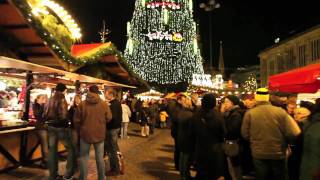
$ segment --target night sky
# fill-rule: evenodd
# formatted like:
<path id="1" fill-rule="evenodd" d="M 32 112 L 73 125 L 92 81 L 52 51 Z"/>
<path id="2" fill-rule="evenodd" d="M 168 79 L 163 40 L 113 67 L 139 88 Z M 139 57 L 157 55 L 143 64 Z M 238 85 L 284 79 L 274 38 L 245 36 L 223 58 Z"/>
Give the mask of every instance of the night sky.
<path id="1" fill-rule="evenodd" d="M 258 0 L 254 1 L 240 0 L 216 0 L 221 4 L 221 8 L 215 10 L 211 13 L 213 21 L 214 61 L 214 65 L 218 65 L 219 49 L 219 41 L 223 41 L 224 56 L 226 69 L 229 73 L 233 71 L 238 67 L 259 64 L 259 60 L 257 56 L 260 51 L 274 44 L 274 39 L 278 37 L 282 40 L 287 38 L 295 34 L 320 23 L 320 12 L 318 9 L 317 1 L 308 0 L 304 1 L 272 0 Z M 126 43 L 126 23 L 131 20 L 133 13 L 135 0 L 58 0 L 58 2 L 65 7 L 81 26 L 83 36 L 82 43 L 88 43 L 99 42 L 100 38 L 98 32 L 102 27 L 102 21 L 105 20 L 108 28 L 111 32 L 109 38 L 118 48 L 119 50 L 123 51 Z M 209 13 L 199 8 L 200 2 L 207 2 L 207 0 L 194 0 L 194 19 L 199 25 L 203 59 L 209 60 L 209 30 L 208 21 Z"/>

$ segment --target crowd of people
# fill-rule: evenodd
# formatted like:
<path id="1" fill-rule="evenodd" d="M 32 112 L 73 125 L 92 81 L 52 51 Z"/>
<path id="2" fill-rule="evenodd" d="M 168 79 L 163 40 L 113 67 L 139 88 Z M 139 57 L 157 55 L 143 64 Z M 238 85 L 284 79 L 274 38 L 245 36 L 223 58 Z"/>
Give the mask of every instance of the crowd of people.
<path id="1" fill-rule="evenodd" d="M 233 95 L 224 96 L 218 103 L 214 94 L 205 94 L 201 100 L 201 105 L 197 105 L 197 95 L 192 93 L 191 98 L 184 94 L 181 94 L 175 99 L 168 101 L 167 111 L 172 122 L 172 134 L 175 144 L 174 160 L 176 169 L 180 172 L 181 179 L 191 179 L 193 178 L 203 180 L 229 179 L 236 180 L 247 179 L 270 180 L 272 179 L 283 180 L 287 179 L 294 180 L 298 179 L 303 180 L 320 179 L 320 135 L 319 131 L 320 123 L 320 98 L 314 103 L 302 101 L 298 107 L 296 103 L 296 97 L 290 96 L 284 101 L 279 101 L 268 93 L 268 89 L 261 88 L 253 95 L 248 95 L 242 100 Z M 190 172 L 191 168 L 196 171 L 196 177 L 191 177 Z"/>
<path id="2" fill-rule="evenodd" d="M 128 125 L 131 120 L 140 124 L 142 137 L 148 137 L 154 133 L 156 127 L 163 128 L 171 128 L 171 134 L 174 140 L 174 162 L 176 170 L 180 172 L 181 179 L 218 180 L 226 179 L 239 180 L 251 177 L 260 180 L 275 179 L 306 180 L 319 178 L 320 168 L 320 110 L 320 99 L 316 103 L 302 102 L 297 106 L 296 97 L 290 96 L 284 101 L 280 101 L 269 94 L 268 89 L 260 88 L 255 94 L 247 95 L 242 100 L 232 94 L 218 100 L 214 94 L 205 94 L 200 98 L 195 92 L 190 95 L 182 93 L 175 97 L 165 99 L 144 101 L 134 98 L 121 101 L 117 99 L 117 92 L 111 88 L 106 90 L 104 95 L 106 100 L 100 99 L 98 86 L 90 86 L 84 102 L 80 96 L 75 96 L 72 106 L 68 105 L 65 98 L 66 86 L 62 84 L 57 84 L 54 95 L 49 99 L 42 95 L 37 97 L 33 106 L 33 110 L 37 120 L 36 129 L 42 146 L 43 166 L 48 165 L 51 179 L 63 178 L 58 173 L 58 158 L 57 151 L 58 139 L 64 144 L 68 152 L 66 170 L 63 179 L 71 179 L 77 169 L 80 169 L 80 179 L 86 179 L 87 175 L 90 145 L 94 146 L 98 175 L 99 180 L 105 179 L 105 175 L 118 175 L 122 173 L 119 161 L 121 155 L 118 143 L 118 137 L 128 139 Z M 104 156 L 109 158 L 110 171 L 105 172 Z M 195 176 L 190 174 L 191 169 L 196 172 Z"/>

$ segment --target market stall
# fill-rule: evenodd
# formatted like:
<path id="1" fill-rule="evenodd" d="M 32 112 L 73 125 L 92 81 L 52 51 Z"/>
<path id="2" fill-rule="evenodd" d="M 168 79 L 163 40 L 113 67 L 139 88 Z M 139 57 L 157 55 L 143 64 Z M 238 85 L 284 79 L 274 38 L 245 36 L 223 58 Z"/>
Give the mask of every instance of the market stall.
<path id="1" fill-rule="evenodd" d="M 0 57 L 0 76 L 5 77 L 19 79 L 25 81 L 26 86 L 20 90 L 24 93 L 24 104 L 18 108 L 15 109 L 11 107 L 1 108 L 0 113 L 0 171 L 9 168 L 14 168 L 22 165 L 26 165 L 35 160 L 41 158 L 39 142 L 35 134 L 33 126 L 30 126 L 30 118 L 32 118 L 29 113 L 30 105 L 30 90 L 35 87 L 48 87 L 46 88 L 54 87 L 56 83 L 62 82 L 63 83 L 73 87 L 80 83 L 93 84 L 98 84 L 102 86 L 128 88 L 136 88 L 133 86 L 129 86 L 100 79 L 83 75 L 72 73 L 27 62 L 1 56 Z M 63 150 L 64 146 L 60 146 L 58 150 Z"/>
<path id="2" fill-rule="evenodd" d="M 273 91 L 287 92 L 294 93 L 313 93 L 317 92 L 320 88 L 320 65 L 318 62 L 317 64 L 313 64 L 306 66 L 302 68 L 295 69 L 287 72 L 275 75 L 269 77 L 269 89 Z"/>

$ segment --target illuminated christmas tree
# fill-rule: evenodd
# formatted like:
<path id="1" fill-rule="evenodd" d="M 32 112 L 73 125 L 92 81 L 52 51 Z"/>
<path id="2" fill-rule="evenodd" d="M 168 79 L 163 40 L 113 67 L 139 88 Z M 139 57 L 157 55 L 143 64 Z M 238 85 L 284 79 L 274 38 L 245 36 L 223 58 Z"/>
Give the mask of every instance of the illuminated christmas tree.
<path id="1" fill-rule="evenodd" d="M 257 87 L 258 87 L 256 77 L 254 74 L 250 74 L 247 79 L 244 83 L 242 87 L 245 91 L 249 92 L 256 91 Z"/>
<path id="2" fill-rule="evenodd" d="M 193 74 L 203 74 L 202 60 L 198 46 L 196 34 L 196 24 L 193 20 L 193 4 L 192 0 L 136 0 L 135 9 L 133 16 L 132 21 L 127 23 L 127 29 L 128 37 L 127 46 L 125 52 L 125 56 L 128 63 L 136 74 L 137 74 L 143 79 L 151 83 L 161 84 L 174 84 L 182 82 L 187 83 L 191 82 Z"/>

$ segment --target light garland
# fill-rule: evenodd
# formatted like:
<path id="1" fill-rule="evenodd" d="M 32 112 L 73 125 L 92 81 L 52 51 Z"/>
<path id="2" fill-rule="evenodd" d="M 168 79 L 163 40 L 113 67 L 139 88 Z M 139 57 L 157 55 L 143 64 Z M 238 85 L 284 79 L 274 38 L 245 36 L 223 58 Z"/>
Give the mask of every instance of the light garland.
<path id="1" fill-rule="evenodd" d="M 159 84 L 174 84 L 182 82 L 190 83 L 193 74 L 203 74 L 202 58 L 197 44 L 195 44 L 196 35 L 196 31 L 192 13 L 189 8 L 189 0 L 176 0 L 175 3 L 181 5 L 181 9 L 178 11 L 166 6 L 166 8 L 159 4 L 159 8 L 148 8 L 148 2 L 145 8 L 142 5 L 142 0 L 137 0 L 136 2 L 134 14 L 130 24 L 130 31 L 128 34 L 128 41 L 133 41 L 133 50 L 128 44 L 124 54 L 125 58 L 132 68 L 133 71 L 143 79 L 149 82 Z M 164 19 L 165 10 L 167 12 L 169 19 L 167 23 Z M 171 1 L 164 2 L 170 3 Z"/>
<path id="2" fill-rule="evenodd" d="M 254 74 L 250 74 L 247 79 L 244 83 L 242 87 L 243 87 L 244 90 L 249 92 L 254 91 L 256 91 L 257 87 L 258 87 L 257 82 L 257 81 Z"/>

